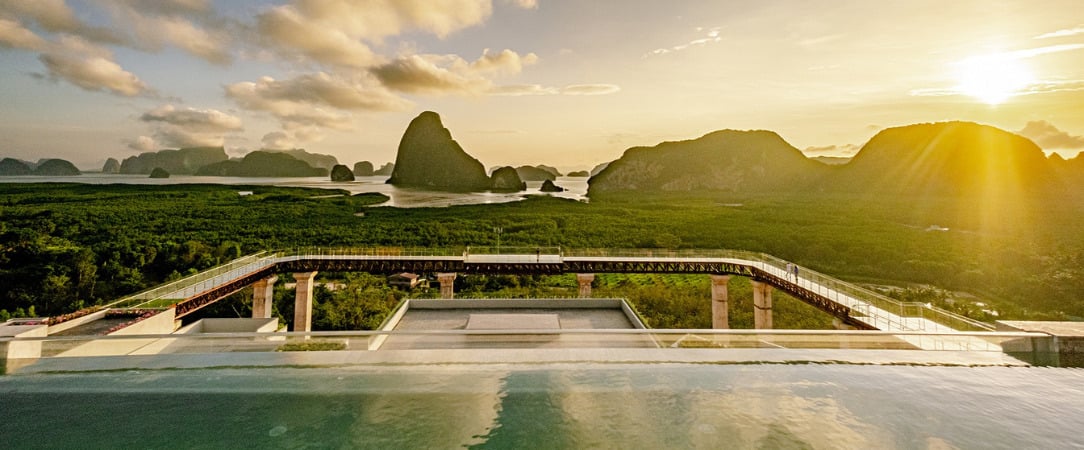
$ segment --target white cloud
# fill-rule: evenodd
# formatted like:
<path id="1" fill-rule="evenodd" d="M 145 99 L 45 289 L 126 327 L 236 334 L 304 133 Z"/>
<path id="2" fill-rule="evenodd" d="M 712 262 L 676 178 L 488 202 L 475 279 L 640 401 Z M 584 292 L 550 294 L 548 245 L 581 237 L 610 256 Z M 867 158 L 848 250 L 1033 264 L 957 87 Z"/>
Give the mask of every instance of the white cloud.
<path id="1" fill-rule="evenodd" d="M 43 49 L 46 45 L 46 41 L 20 23 L 16 21 L 0 18 L 0 46 L 16 49 L 37 50 Z"/>
<path id="2" fill-rule="evenodd" d="M 134 150 L 141 152 L 148 152 L 157 150 L 159 148 L 157 143 L 153 138 L 146 136 L 139 136 L 136 138 L 125 142 L 128 148 Z"/>
<path id="3" fill-rule="evenodd" d="M 1058 128 L 1047 121 L 1039 120 L 1037 121 L 1029 121 L 1024 128 L 1018 131 L 1017 133 L 1030 139 L 1042 148 L 1048 150 L 1053 150 L 1057 149 L 1066 150 L 1077 150 L 1084 149 L 1084 136 L 1072 135 Z"/>
<path id="4" fill-rule="evenodd" d="M 163 123 L 197 132 L 220 132 L 238 131 L 243 129 L 241 118 L 213 109 L 198 109 L 192 108 L 178 109 L 171 105 L 164 105 L 141 115 L 140 119 L 145 122 L 156 123 Z"/>
<path id="5" fill-rule="evenodd" d="M 643 55 L 644 58 L 663 55 L 670 53 L 683 51 L 693 47 L 702 46 L 713 43 L 721 42 L 722 38 L 720 34 L 720 27 L 715 27 L 707 29 L 703 37 L 691 40 L 685 43 L 664 48 L 658 48 L 650 51 Z M 696 32 L 705 32 L 703 28 L 697 27 Z"/>
<path id="6" fill-rule="evenodd" d="M 538 0 L 504 0 L 504 3 L 509 4 L 525 9 L 538 9 Z"/>
<path id="7" fill-rule="evenodd" d="M 519 85 L 510 85 L 496 86 L 491 88 L 486 91 L 487 95 L 502 96 L 523 96 L 556 95 L 584 96 L 589 95 L 603 95 L 612 94 L 620 91 L 620 87 L 612 84 L 581 84 L 569 85 L 560 88 L 554 87 L 548 87 L 536 84 L 523 84 Z"/>
<path id="8" fill-rule="evenodd" d="M 388 63 L 371 69 L 372 73 L 386 86 L 399 91 L 420 94 L 473 94 L 482 93 L 492 88 L 493 83 L 487 76 L 520 73 L 524 66 L 536 63 L 539 59 L 533 52 L 522 56 L 511 50 L 506 49 L 500 52 L 492 53 L 487 48 L 477 60 L 469 62 L 456 55 L 409 55 L 400 57 Z"/>
<path id="9" fill-rule="evenodd" d="M 282 131 L 276 131 L 265 134 L 261 140 L 262 147 L 266 149 L 283 150 L 297 148 L 297 143 L 292 136 Z"/>
<path id="10" fill-rule="evenodd" d="M 486 92 L 490 95 L 503 96 L 523 96 L 546 95 L 553 95 L 559 93 L 557 89 L 536 84 L 523 84 L 519 85 L 506 85 L 493 87 Z"/>
<path id="11" fill-rule="evenodd" d="M 443 37 L 453 32 L 484 22 L 492 13 L 492 0 L 298 0 L 291 4 L 274 7 L 259 15 L 257 21 L 259 34 L 270 43 L 288 54 L 295 54 L 322 64 L 360 68 L 383 63 L 382 59 L 370 49 L 370 45 L 382 43 L 383 38 L 412 30 L 417 30 Z"/>
<path id="12" fill-rule="evenodd" d="M 58 44 L 53 45 L 38 57 L 47 68 L 50 77 L 54 79 L 63 79 L 88 91 L 105 91 L 124 96 L 135 96 L 151 92 L 143 81 L 114 62 L 111 53 L 106 49 L 92 44 L 78 37 L 62 36 Z"/>
<path id="13" fill-rule="evenodd" d="M 276 80 L 270 77 L 263 77 L 255 82 L 241 82 L 226 86 L 226 95 L 245 109 L 267 112 L 281 121 L 286 129 L 297 129 L 303 127 L 315 127 L 347 130 L 352 128 L 352 115 L 345 111 L 401 111 L 411 108 L 411 103 L 392 94 L 384 88 L 365 78 L 348 79 L 321 72 L 283 80 Z"/>
<path id="14" fill-rule="evenodd" d="M 620 91 L 620 87 L 612 84 L 578 84 L 574 85 L 569 85 L 560 89 L 560 93 L 564 95 L 606 95 L 615 93 Z"/>
<path id="15" fill-rule="evenodd" d="M 808 147 L 802 151 L 806 156 L 811 157 L 825 156 L 834 157 L 852 157 L 860 151 L 861 146 L 854 144 L 844 144 L 842 145 L 837 145 L 815 146 Z"/>
<path id="16" fill-rule="evenodd" d="M 72 34 L 93 42 L 115 44 L 127 42 L 125 38 L 111 29 L 91 26 L 78 19 L 64 0 L 0 0 L 0 15 L 14 16 L 22 20 L 32 20 L 45 30 L 51 32 Z"/>
<path id="17" fill-rule="evenodd" d="M 1084 34 L 1084 25 L 1072 28 L 1059 30 L 1052 32 L 1047 33 L 1034 37 L 1034 39 L 1043 39 L 1065 37 L 1073 36 L 1079 34 Z"/>
<path id="18" fill-rule="evenodd" d="M 164 105 L 140 115 L 140 121 L 155 125 L 154 134 L 157 142 L 165 146 L 180 147 L 211 146 L 221 146 L 225 143 L 225 135 L 243 130 L 242 120 L 238 117 L 213 109 L 177 108 L 172 105 Z"/>
<path id="19" fill-rule="evenodd" d="M 214 64 L 228 64 L 233 60 L 229 50 L 231 42 L 229 34 L 223 30 L 198 26 L 190 19 L 180 14 L 189 12 L 188 7 L 195 8 L 199 5 L 177 6 L 168 7 L 162 6 L 150 10 L 155 11 L 177 11 L 177 13 L 165 14 L 155 14 L 142 11 L 147 6 L 134 7 L 117 4 L 117 12 L 131 27 L 139 38 L 139 47 L 145 50 L 159 51 L 167 43 Z M 204 18 L 208 17 L 197 9 L 194 16 Z M 151 4 L 142 2 L 138 5 Z"/>

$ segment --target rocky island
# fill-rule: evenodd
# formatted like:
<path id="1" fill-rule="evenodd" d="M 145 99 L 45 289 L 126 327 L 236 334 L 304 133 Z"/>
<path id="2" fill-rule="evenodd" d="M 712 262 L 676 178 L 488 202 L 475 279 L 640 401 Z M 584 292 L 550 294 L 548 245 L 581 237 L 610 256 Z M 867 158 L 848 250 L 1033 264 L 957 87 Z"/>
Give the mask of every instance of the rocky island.
<path id="1" fill-rule="evenodd" d="M 422 113 L 410 122 L 400 142 L 393 172 L 387 183 L 402 187 L 413 187 L 440 190 L 467 191 L 481 191 L 491 189 L 492 182 L 481 162 L 467 154 L 452 137 L 450 131 L 444 127 L 438 114 L 430 110 Z"/>

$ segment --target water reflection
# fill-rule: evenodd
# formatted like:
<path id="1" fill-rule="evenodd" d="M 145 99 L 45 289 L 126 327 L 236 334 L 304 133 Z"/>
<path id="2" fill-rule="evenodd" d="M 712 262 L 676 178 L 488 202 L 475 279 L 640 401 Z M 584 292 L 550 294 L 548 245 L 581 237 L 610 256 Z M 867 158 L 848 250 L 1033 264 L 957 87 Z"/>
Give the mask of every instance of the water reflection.
<path id="1" fill-rule="evenodd" d="M 1084 446 L 1077 410 L 1084 400 L 1084 370 L 1040 368 L 811 365 L 717 365 L 639 364 L 497 365 L 215 369 L 0 376 L 0 434 L 8 447 L 194 447 L 215 448 L 254 447 L 415 448 L 419 447 L 532 448 L 1060 448 Z"/>

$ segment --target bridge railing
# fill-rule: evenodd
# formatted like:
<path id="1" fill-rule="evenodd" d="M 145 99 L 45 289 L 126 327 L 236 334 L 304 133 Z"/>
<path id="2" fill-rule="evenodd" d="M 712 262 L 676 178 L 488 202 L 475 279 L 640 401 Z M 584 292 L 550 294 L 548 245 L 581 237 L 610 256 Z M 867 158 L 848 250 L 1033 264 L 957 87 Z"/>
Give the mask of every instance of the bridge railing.
<path id="1" fill-rule="evenodd" d="M 295 260 L 304 257 L 310 259 L 338 259 L 362 257 L 385 258 L 392 258 L 401 257 L 405 258 L 428 257 L 463 257 L 466 247 L 445 247 L 439 248 L 374 246 L 372 247 L 298 247 L 275 252 L 276 257 L 281 261 Z"/>
<path id="2" fill-rule="evenodd" d="M 169 306 L 179 300 L 216 287 L 245 274 L 253 272 L 276 263 L 274 256 L 266 252 L 260 252 L 255 254 L 244 256 L 219 266 L 130 295 L 107 305 L 108 308 L 157 307 Z"/>
<path id="3" fill-rule="evenodd" d="M 885 324 L 905 330 L 928 331 L 947 331 L 945 330 L 928 330 L 928 323 L 932 322 L 956 331 L 991 331 L 995 328 L 989 325 L 927 304 L 914 302 L 902 302 L 865 288 L 828 276 L 807 268 L 799 266 L 798 284 L 840 303 L 850 307 L 855 311 L 869 317 L 874 321 L 871 325 Z M 759 259 L 777 270 L 786 271 L 788 262 L 770 255 L 760 253 Z M 862 303 L 856 303 L 850 300 L 857 300 Z M 918 320 L 905 320 L 909 318 Z"/>
<path id="4" fill-rule="evenodd" d="M 562 254 L 562 248 L 558 246 L 502 246 L 498 247 L 494 246 L 469 246 L 464 249 L 467 255 L 545 255 L 550 256 Z"/>
<path id="5" fill-rule="evenodd" d="M 786 271 L 791 263 L 768 254 L 738 250 L 716 249 L 563 249 L 563 257 L 613 258 L 688 259 L 725 259 L 749 265 L 773 275 L 793 281 L 802 287 L 851 308 L 860 318 L 881 329 L 928 331 L 930 321 L 958 331 L 992 331 L 993 327 L 966 317 L 922 303 L 901 302 L 872 291 L 804 267 L 799 266 L 797 279 Z"/>

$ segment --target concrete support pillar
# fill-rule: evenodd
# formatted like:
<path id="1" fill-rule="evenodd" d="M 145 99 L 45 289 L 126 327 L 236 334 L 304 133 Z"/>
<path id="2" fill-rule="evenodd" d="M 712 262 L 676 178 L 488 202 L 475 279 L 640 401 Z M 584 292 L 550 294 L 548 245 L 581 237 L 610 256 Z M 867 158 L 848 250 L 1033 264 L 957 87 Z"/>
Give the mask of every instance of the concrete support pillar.
<path id="1" fill-rule="evenodd" d="M 595 276 L 592 272 L 591 274 L 576 274 L 579 290 L 577 295 L 581 298 L 591 298 L 591 285 L 594 280 Z"/>
<path id="2" fill-rule="evenodd" d="M 258 281 L 253 286 L 253 295 L 252 318 L 270 318 L 273 306 L 273 287 L 279 277 L 273 275 L 269 277 Z"/>
<path id="3" fill-rule="evenodd" d="M 311 331 L 312 305 L 314 279 L 317 272 L 308 272 L 294 273 L 294 278 L 296 282 L 295 305 L 293 331 L 298 332 L 306 332 Z"/>
<path id="4" fill-rule="evenodd" d="M 457 275 L 456 273 L 436 273 L 437 279 L 440 285 L 440 295 L 442 299 L 450 299 L 454 298 L 454 281 Z"/>
<path id="5" fill-rule="evenodd" d="M 756 329 L 772 329 L 772 300 L 771 296 L 772 286 L 766 283 L 753 280 L 752 283 L 754 306 L 754 325 Z"/>
<path id="6" fill-rule="evenodd" d="M 729 329 L 728 316 L 728 283 L 731 276 L 725 275 L 711 275 L 711 282 L 712 308 L 712 329 Z"/>

